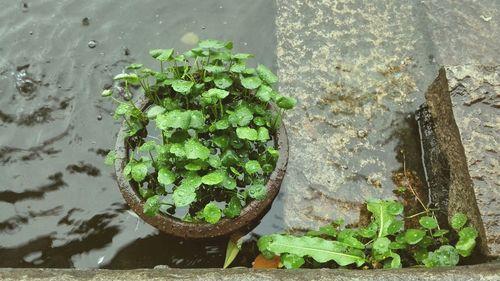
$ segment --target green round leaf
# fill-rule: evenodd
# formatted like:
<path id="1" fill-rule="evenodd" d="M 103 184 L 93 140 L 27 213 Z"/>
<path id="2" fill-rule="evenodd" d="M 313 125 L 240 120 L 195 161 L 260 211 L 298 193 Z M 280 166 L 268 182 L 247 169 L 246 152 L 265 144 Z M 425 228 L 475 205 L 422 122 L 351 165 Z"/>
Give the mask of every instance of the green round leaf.
<path id="1" fill-rule="evenodd" d="M 159 170 L 157 180 L 158 178 L 158 181 L 161 185 L 166 186 L 172 184 L 176 179 L 175 174 L 171 171 L 165 168 L 163 168 Z"/>
<path id="2" fill-rule="evenodd" d="M 175 144 L 172 144 L 169 150 L 169 152 L 173 154 L 178 157 L 185 157 L 185 150 L 183 145 L 178 143 L 173 143 Z"/>
<path id="3" fill-rule="evenodd" d="M 433 229 L 437 228 L 438 224 L 435 218 L 431 217 L 425 216 L 419 219 L 419 222 L 421 226 L 427 229 Z"/>
<path id="4" fill-rule="evenodd" d="M 138 149 L 141 152 L 149 152 L 155 149 L 156 145 L 155 141 L 153 139 L 142 144 Z"/>
<path id="5" fill-rule="evenodd" d="M 443 236 L 448 233 L 449 233 L 449 230 L 444 229 L 440 229 L 436 231 L 433 235 L 433 237 L 439 237 Z"/>
<path id="6" fill-rule="evenodd" d="M 218 168 L 221 166 L 221 160 L 219 156 L 217 155 L 210 155 L 209 158 L 208 162 L 210 166 L 217 169 Z"/>
<path id="7" fill-rule="evenodd" d="M 418 229 L 409 229 L 405 232 L 404 236 L 405 242 L 411 245 L 414 245 L 421 241 L 424 237 L 425 235 L 425 231 Z"/>
<path id="8" fill-rule="evenodd" d="M 249 76 L 251 77 L 242 78 L 241 81 L 242 86 L 248 89 L 252 90 L 257 88 L 262 84 L 262 80 L 259 78 L 255 76 Z"/>
<path id="9" fill-rule="evenodd" d="M 259 64 L 256 69 L 257 72 L 261 79 L 268 83 L 269 84 L 273 84 L 277 82 L 278 82 L 278 77 L 269 69 L 265 66 L 261 64 Z"/>
<path id="10" fill-rule="evenodd" d="M 144 163 L 137 163 L 132 166 L 131 173 L 133 179 L 137 182 L 142 182 L 145 178 L 147 174 L 148 170 L 148 168 L 146 164 Z"/>
<path id="11" fill-rule="evenodd" d="M 212 139 L 212 142 L 217 146 L 223 149 L 227 148 L 229 145 L 229 140 L 227 136 L 220 136 Z"/>
<path id="12" fill-rule="evenodd" d="M 281 262 L 285 268 L 290 269 L 294 269 L 299 268 L 305 263 L 304 258 L 294 254 L 284 254 L 281 258 Z"/>
<path id="13" fill-rule="evenodd" d="M 377 224 L 373 222 L 367 226 L 367 227 L 359 229 L 359 235 L 364 238 L 372 238 L 376 236 L 377 232 Z"/>
<path id="14" fill-rule="evenodd" d="M 261 166 L 259 162 L 254 160 L 249 160 L 249 161 L 245 163 L 245 169 L 248 174 L 254 174 L 258 172 L 262 171 L 262 170 Z"/>
<path id="15" fill-rule="evenodd" d="M 390 215 L 394 215 L 394 216 L 398 215 L 402 213 L 404 208 L 403 209 L 403 205 L 399 202 L 395 201 L 391 202 L 390 202 L 387 207 L 387 211 Z"/>
<path id="16" fill-rule="evenodd" d="M 190 116 L 190 121 L 189 126 L 190 128 L 199 129 L 203 128 L 203 127 L 205 124 L 205 117 L 201 111 L 197 110 L 190 110 L 192 111 L 188 111 L 188 113 Z"/>
<path id="17" fill-rule="evenodd" d="M 404 223 L 404 222 L 399 220 L 395 220 L 388 226 L 387 230 L 387 234 L 392 235 L 397 233 L 403 229 Z"/>
<path id="18" fill-rule="evenodd" d="M 223 212 L 225 216 L 230 218 L 234 218 L 240 215 L 242 207 L 241 204 L 240 200 L 235 196 L 233 196 L 227 205 Z"/>
<path id="19" fill-rule="evenodd" d="M 243 139 L 254 141 L 258 139 L 258 132 L 254 129 L 247 127 L 239 127 L 236 129 L 236 133 L 238 137 L 238 138 Z"/>
<path id="20" fill-rule="evenodd" d="M 465 257 L 469 256 L 472 252 L 476 244 L 476 239 L 478 235 L 478 232 L 472 227 L 466 227 L 459 231 L 459 240 L 456 245 L 456 248 L 459 254 Z"/>
<path id="21" fill-rule="evenodd" d="M 267 188 L 262 184 L 253 184 L 255 185 L 251 185 L 248 189 L 248 195 L 252 198 L 256 199 L 257 200 L 262 200 L 266 198 L 267 192 Z"/>
<path id="22" fill-rule="evenodd" d="M 373 249 L 380 254 L 383 254 L 388 252 L 389 250 L 389 244 L 392 242 L 386 237 L 379 237 L 374 241 L 373 245 Z"/>
<path id="23" fill-rule="evenodd" d="M 235 189 L 237 185 L 236 180 L 231 177 L 232 176 L 227 175 L 226 176 L 222 184 L 224 188 L 229 190 L 233 190 Z M 229 167 L 232 168 L 234 167 Z"/>
<path id="24" fill-rule="evenodd" d="M 211 73 L 221 73 L 225 71 L 225 67 L 224 66 L 212 65 L 208 65 L 204 66 L 204 68 L 205 70 Z"/>
<path id="25" fill-rule="evenodd" d="M 190 174 L 187 174 L 183 180 L 181 186 L 179 187 L 184 188 L 192 189 L 194 190 L 199 187 L 202 183 L 201 177 L 194 173 Z"/>
<path id="26" fill-rule="evenodd" d="M 255 117 L 253 120 L 254 124 L 258 126 L 262 126 L 266 125 L 266 121 L 264 117 L 262 117 L 258 116 L 260 117 Z"/>
<path id="27" fill-rule="evenodd" d="M 224 120 L 220 120 L 216 122 L 215 123 L 214 125 L 217 130 L 224 130 L 228 128 L 229 126 L 229 121 L 226 119 L 222 119 Z"/>
<path id="28" fill-rule="evenodd" d="M 102 91 L 101 96 L 103 97 L 107 97 L 112 95 L 113 93 L 111 89 L 106 89 Z"/>
<path id="29" fill-rule="evenodd" d="M 104 162 L 105 165 L 109 165 L 110 166 L 114 165 L 114 163 L 116 159 L 116 152 L 115 150 L 111 150 L 106 156 Z"/>
<path id="30" fill-rule="evenodd" d="M 199 160 L 194 161 L 196 162 L 191 162 L 185 165 L 184 166 L 185 169 L 189 171 L 197 171 L 201 170 L 203 166 L 201 162 L 199 162 Z"/>
<path id="31" fill-rule="evenodd" d="M 273 172 L 274 168 L 274 166 L 270 164 L 264 164 L 263 166 L 262 164 L 262 169 L 264 173 L 269 174 Z"/>
<path id="32" fill-rule="evenodd" d="M 153 49 L 155 50 L 150 50 L 149 53 L 152 57 L 162 62 L 170 60 L 174 51 L 173 49 Z"/>
<path id="33" fill-rule="evenodd" d="M 167 110 L 165 108 L 161 106 L 156 105 L 147 110 L 147 117 L 150 119 L 154 118 L 158 115 L 163 113 Z"/>
<path id="34" fill-rule="evenodd" d="M 229 87 L 233 84 L 233 80 L 227 75 L 218 75 L 214 80 L 215 86 L 221 89 L 225 89 Z"/>
<path id="35" fill-rule="evenodd" d="M 130 84 L 135 85 L 139 85 L 140 83 L 140 78 L 136 75 L 138 74 L 131 73 L 133 74 L 126 73 L 122 73 L 117 75 L 114 77 L 114 80 L 123 80 Z"/>
<path id="36" fill-rule="evenodd" d="M 234 73 L 242 73 L 245 69 L 246 67 L 245 62 L 241 61 L 239 61 L 231 66 L 230 71 Z"/>
<path id="37" fill-rule="evenodd" d="M 390 263 L 389 262 L 387 268 L 400 268 L 402 267 L 401 262 L 401 257 L 396 253 L 390 253 L 390 256 L 392 259 Z"/>
<path id="38" fill-rule="evenodd" d="M 272 97 L 273 96 L 273 92 L 272 88 L 266 85 L 261 85 L 258 90 L 256 94 L 256 97 L 260 100 L 264 102 L 268 102 Z"/>
<path id="39" fill-rule="evenodd" d="M 210 39 L 208 40 L 206 40 L 200 41 L 198 45 L 200 48 L 209 49 L 209 48 L 216 49 L 224 48 L 229 42 L 224 42 L 216 40 Z"/>
<path id="40" fill-rule="evenodd" d="M 208 96 L 212 98 L 223 99 L 229 95 L 229 92 L 225 90 L 215 88 L 211 88 L 206 92 L 206 96 Z"/>
<path id="41" fill-rule="evenodd" d="M 193 139 L 191 139 L 185 142 L 184 148 L 186 155 L 187 159 L 199 159 L 204 160 L 208 158 L 210 154 L 210 150 L 202 144 L 197 140 Z"/>
<path id="42" fill-rule="evenodd" d="M 254 57 L 252 54 L 244 53 L 237 53 L 233 55 L 232 56 L 233 59 L 244 60 Z"/>
<path id="43" fill-rule="evenodd" d="M 279 107 L 285 109 L 291 109 L 295 106 L 297 102 L 295 98 L 281 96 L 277 98 L 276 103 L 278 106 Z"/>
<path id="44" fill-rule="evenodd" d="M 433 267 L 450 266 L 454 266 L 458 264 L 459 260 L 459 256 L 455 248 L 449 245 L 444 245 L 435 251 L 428 254 L 426 258 L 423 259 L 423 262 L 426 267 Z"/>
<path id="45" fill-rule="evenodd" d="M 257 139 L 260 141 L 266 141 L 270 139 L 269 132 L 267 128 L 263 127 L 259 127 L 258 130 L 258 135 Z"/>
<path id="46" fill-rule="evenodd" d="M 467 217 L 465 214 L 461 213 L 455 213 L 452 218 L 451 221 L 451 225 L 454 230 L 458 231 L 465 225 L 467 221 Z"/>
<path id="47" fill-rule="evenodd" d="M 250 75 L 254 75 L 256 71 L 255 70 L 254 68 L 245 68 L 242 72 L 243 74 Z"/>
<path id="48" fill-rule="evenodd" d="M 184 94 L 189 92 L 194 85 L 195 83 L 191 81 L 179 80 L 174 80 L 172 84 L 172 87 L 176 92 Z"/>
<path id="49" fill-rule="evenodd" d="M 253 115 L 251 111 L 245 106 L 239 106 L 236 110 L 229 115 L 229 119 L 228 120 L 231 124 L 241 126 L 246 126 L 250 123 L 253 118 Z"/>
<path id="50" fill-rule="evenodd" d="M 172 198 L 176 207 L 181 207 L 187 206 L 189 205 L 196 200 L 196 196 L 195 189 L 187 187 L 183 187 L 181 186 L 174 190 L 172 197 Z"/>
<path id="51" fill-rule="evenodd" d="M 143 207 L 143 211 L 146 216 L 152 217 L 158 214 L 161 205 L 160 201 L 160 197 L 159 195 L 155 195 L 153 196 L 148 198 L 145 203 Z"/>
<path id="52" fill-rule="evenodd" d="M 128 65 L 130 66 L 125 67 L 130 70 L 137 70 L 142 68 L 143 66 L 143 64 L 142 64 L 133 63 L 133 64 Z"/>
<path id="53" fill-rule="evenodd" d="M 163 130 L 167 130 L 169 128 L 173 128 L 188 129 L 191 121 L 191 112 L 185 112 L 177 110 L 173 110 L 164 114 L 157 115 L 156 120 L 156 125 L 159 129 Z"/>
<path id="54" fill-rule="evenodd" d="M 268 147 L 267 151 L 270 155 L 270 156 L 274 158 L 278 158 L 279 156 L 279 151 L 271 147 Z"/>
<path id="55" fill-rule="evenodd" d="M 219 184 L 223 181 L 225 177 L 224 173 L 223 173 L 219 171 L 214 171 L 216 172 L 212 172 L 202 177 L 202 183 L 208 185 L 215 185 Z"/>
<path id="56" fill-rule="evenodd" d="M 215 203 L 211 202 L 204 207 L 203 212 L 203 217 L 208 223 L 213 224 L 217 223 L 220 219 L 222 215 L 221 212 L 221 211 L 217 205 Z"/>
<path id="57" fill-rule="evenodd" d="M 123 175 L 127 177 L 131 173 L 133 164 L 131 163 L 127 163 L 125 167 L 124 166 Z"/>
<path id="58" fill-rule="evenodd" d="M 474 239 L 477 237 L 478 233 L 476 229 L 472 227 L 465 227 L 467 228 L 463 228 L 460 232 L 459 230 L 459 237 L 462 239 Z"/>
<path id="59" fill-rule="evenodd" d="M 407 245 L 404 243 L 396 242 L 392 242 L 389 244 L 389 248 L 393 250 L 404 249 L 406 249 Z"/>

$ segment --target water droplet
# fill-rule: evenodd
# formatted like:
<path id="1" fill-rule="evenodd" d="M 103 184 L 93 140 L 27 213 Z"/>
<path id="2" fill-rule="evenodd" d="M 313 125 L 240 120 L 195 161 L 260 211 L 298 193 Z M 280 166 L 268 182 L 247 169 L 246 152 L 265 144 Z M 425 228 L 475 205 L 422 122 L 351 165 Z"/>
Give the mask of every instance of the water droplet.
<path id="1" fill-rule="evenodd" d="M 82 19 L 82 25 L 84 26 L 88 26 L 90 22 L 89 23 L 89 19 L 90 18 L 86 17 Z"/>
<path id="2" fill-rule="evenodd" d="M 29 96 L 33 93 L 34 93 L 37 87 L 38 82 L 33 79 L 25 70 L 21 70 L 23 71 L 18 72 L 15 77 L 16 81 L 16 87 L 20 94 L 24 96 Z"/>
<path id="3" fill-rule="evenodd" d="M 105 256 L 102 256 L 98 259 L 97 263 L 98 265 L 102 263 L 104 260 Z"/>
<path id="4" fill-rule="evenodd" d="M 88 42 L 88 47 L 91 48 L 95 48 L 97 44 L 95 40 L 92 40 Z"/>

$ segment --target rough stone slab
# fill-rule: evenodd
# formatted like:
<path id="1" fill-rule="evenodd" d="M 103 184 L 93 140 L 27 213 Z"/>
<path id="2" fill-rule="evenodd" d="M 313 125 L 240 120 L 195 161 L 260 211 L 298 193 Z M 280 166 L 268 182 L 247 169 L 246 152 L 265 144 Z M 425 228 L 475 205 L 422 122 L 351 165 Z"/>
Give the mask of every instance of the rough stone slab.
<path id="1" fill-rule="evenodd" d="M 451 268 L 383 270 L 330 270 L 326 269 L 310 270 L 305 269 L 291 270 L 268 270 L 234 269 L 223 270 L 219 269 L 158 269 L 150 270 L 146 269 L 134 270 L 85 270 L 63 269 L 0 269 L 0 280 L 9 281 L 104 281 L 112 280 L 117 281 L 151 281 L 170 280 L 189 281 L 193 280 L 208 281 L 252 281 L 281 280 L 291 281 L 298 280 L 321 281 L 360 280 L 358 281 L 413 280 L 417 281 L 424 280 L 459 281 L 496 281 L 500 279 L 500 265 L 495 263 L 472 266 L 464 266 Z"/>
<path id="2" fill-rule="evenodd" d="M 441 210 L 450 216 L 457 211 L 467 213 L 473 220 L 480 231 L 482 239 L 482 249 L 484 253 L 494 256 L 500 256 L 500 146 L 500 67 L 496 66 L 492 67 L 467 65 L 469 66 L 449 66 L 441 69 L 439 76 L 429 88 L 426 95 L 429 116 L 421 118 L 424 124 L 422 131 L 424 142 L 424 159 L 426 163 L 431 191 L 431 196 Z"/>
<path id="3" fill-rule="evenodd" d="M 321 1 L 277 0 L 277 51 L 278 73 L 280 79 L 279 92 L 296 97 L 298 101 L 298 107 L 287 114 L 285 121 L 289 133 L 290 153 L 287 175 L 282 185 L 284 196 L 284 214 L 285 228 L 316 228 L 336 218 L 345 218 L 348 224 L 358 220 L 360 206 L 369 198 L 394 198 L 392 190 L 396 187 L 391 179 L 392 172 L 403 168 L 403 159 L 401 151 L 409 147 L 419 147 L 418 136 L 411 136 L 411 115 L 417 106 L 423 102 L 423 91 L 433 80 L 438 67 L 430 62 L 425 32 L 418 1 L 387 1 L 325 0 Z M 419 165 L 420 157 L 412 161 L 407 157 L 407 167 L 414 170 Z"/>
<path id="4" fill-rule="evenodd" d="M 473 64 L 494 65 L 499 63 L 500 53 L 500 7 L 500 1 L 495 0 L 467 1 L 445 0 L 425 0 L 419 1 L 424 10 L 430 36 L 429 44 L 435 49 L 434 57 L 438 64 L 443 65 L 458 65 Z"/>

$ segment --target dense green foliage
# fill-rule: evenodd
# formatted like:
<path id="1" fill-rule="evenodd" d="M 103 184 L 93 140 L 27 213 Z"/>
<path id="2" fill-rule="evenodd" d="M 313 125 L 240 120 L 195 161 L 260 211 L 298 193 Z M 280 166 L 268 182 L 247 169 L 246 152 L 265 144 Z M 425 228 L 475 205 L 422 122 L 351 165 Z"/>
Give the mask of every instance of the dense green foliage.
<path id="1" fill-rule="evenodd" d="M 341 222 L 335 222 L 325 226 L 316 231 L 311 231 L 302 236 L 298 236 L 283 234 L 273 234 L 261 237 L 258 242 L 259 249 L 264 256 L 270 258 L 277 256 L 281 256 L 281 266 L 287 268 L 299 268 L 308 262 L 322 267 L 327 266 L 329 261 L 341 266 L 347 266 L 352 265 L 358 267 L 364 266 L 368 268 L 399 268 L 405 266 L 423 265 L 427 267 L 453 266 L 458 264 L 460 256 L 465 257 L 470 255 L 475 246 L 478 233 L 472 226 L 466 226 L 467 218 L 464 214 L 458 213 L 454 215 L 450 223 L 454 231 L 458 233 L 458 240 L 453 247 L 449 242 L 449 231 L 440 228 L 438 223 L 434 216 L 422 216 L 419 220 L 420 227 L 416 228 L 404 229 L 404 222 L 401 216 L 403 207 L 401 203 L 394 201 L 373 200 L 366 204 L 371 214 L 371 221 L 366 227 L 358 228 L 343 228 Z"/>
<path id="2" fill-rule="evenodd" d="M 255 68 L 247 66 L 247 60 L 254 56 L 244 53 L 231 53 L 233 43 L 214 40 L 206 40 L 199 43 L 198 47 L 178 55 L 173 49 L 158 49 L 150 51 L 150 55 L 160 63 L 160 71 L 155 71 L 140 64 L 133 64 L 127 67 L 127 72 L 118 75 L 113 78 L 124 86 L 123 100 L 117 99 L 120 94 L 108 89 L 103 91 L 102 96 L 109 97 L 118 103 L 114 116 L 117 119 L 123 119 L 128 127 L 128 142 L 131 147 L 130 158 L 123 172 L 128 179 L 137 183 L 141 196 L 145 199 L 144 211 L 145 215 L 154 216 L 160 212 L 170 215 L 183 214 L 184 221 L 204 221 L 215 224 L 223 217 L 233 218 L 239 216 L 242 208 L 251 200 L 263 200 L 266 196 L 266 180 L 273 171 L 279 155 L 272 138 L 280 122 L 283 111 L 294 107 L 296 100 L 279 94 L 272 87 L 279 79 L 265 66 L 260 64 Z M 139 89 L 152 104 L 143 112 L 130 99 L 135 89 Z M 112 165 L 115 155 L 112 151 L 105 160 Z M 271 110 L 270 103 L 278 105 L 276 110 Z"/>

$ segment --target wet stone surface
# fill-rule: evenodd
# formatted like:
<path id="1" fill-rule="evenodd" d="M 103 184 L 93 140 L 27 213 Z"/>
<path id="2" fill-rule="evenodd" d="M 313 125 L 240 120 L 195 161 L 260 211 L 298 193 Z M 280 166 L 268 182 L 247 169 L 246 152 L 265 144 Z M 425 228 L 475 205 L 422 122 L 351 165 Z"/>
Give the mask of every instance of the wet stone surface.
<path id="1" fill-rule="evenodd" d="M 292 228 L 315 228 L 337 218 L 345 218 L 347 223 L 356 223 L 361 206 L 368 198 L 394 198 L 393 190 L 397 187 L 391 180 L 391 173 L 402 169 L 405 157 L 407 169 L 415 171 L 421 176 L 418 136 L 412 114 L 417 106 L 423 102 L 423 91 L 432 80 L 437 67 L 427 59 L 431 51 L 425 45 L 428 40 L 415 1 L 320 1 L 307 2 L 296 0 L 290 1 L 278 0 L 277 32 L 278 44 L 278 72 L 280 79 L 280 92 L 296 97 L 299 102 L 295 110 L 287 114 L 285 121 L 288 126 L 290 145 L 290 156 L 287 175 L 283 184 L 284 194 L 284 218 L 286 226 Z"/>

